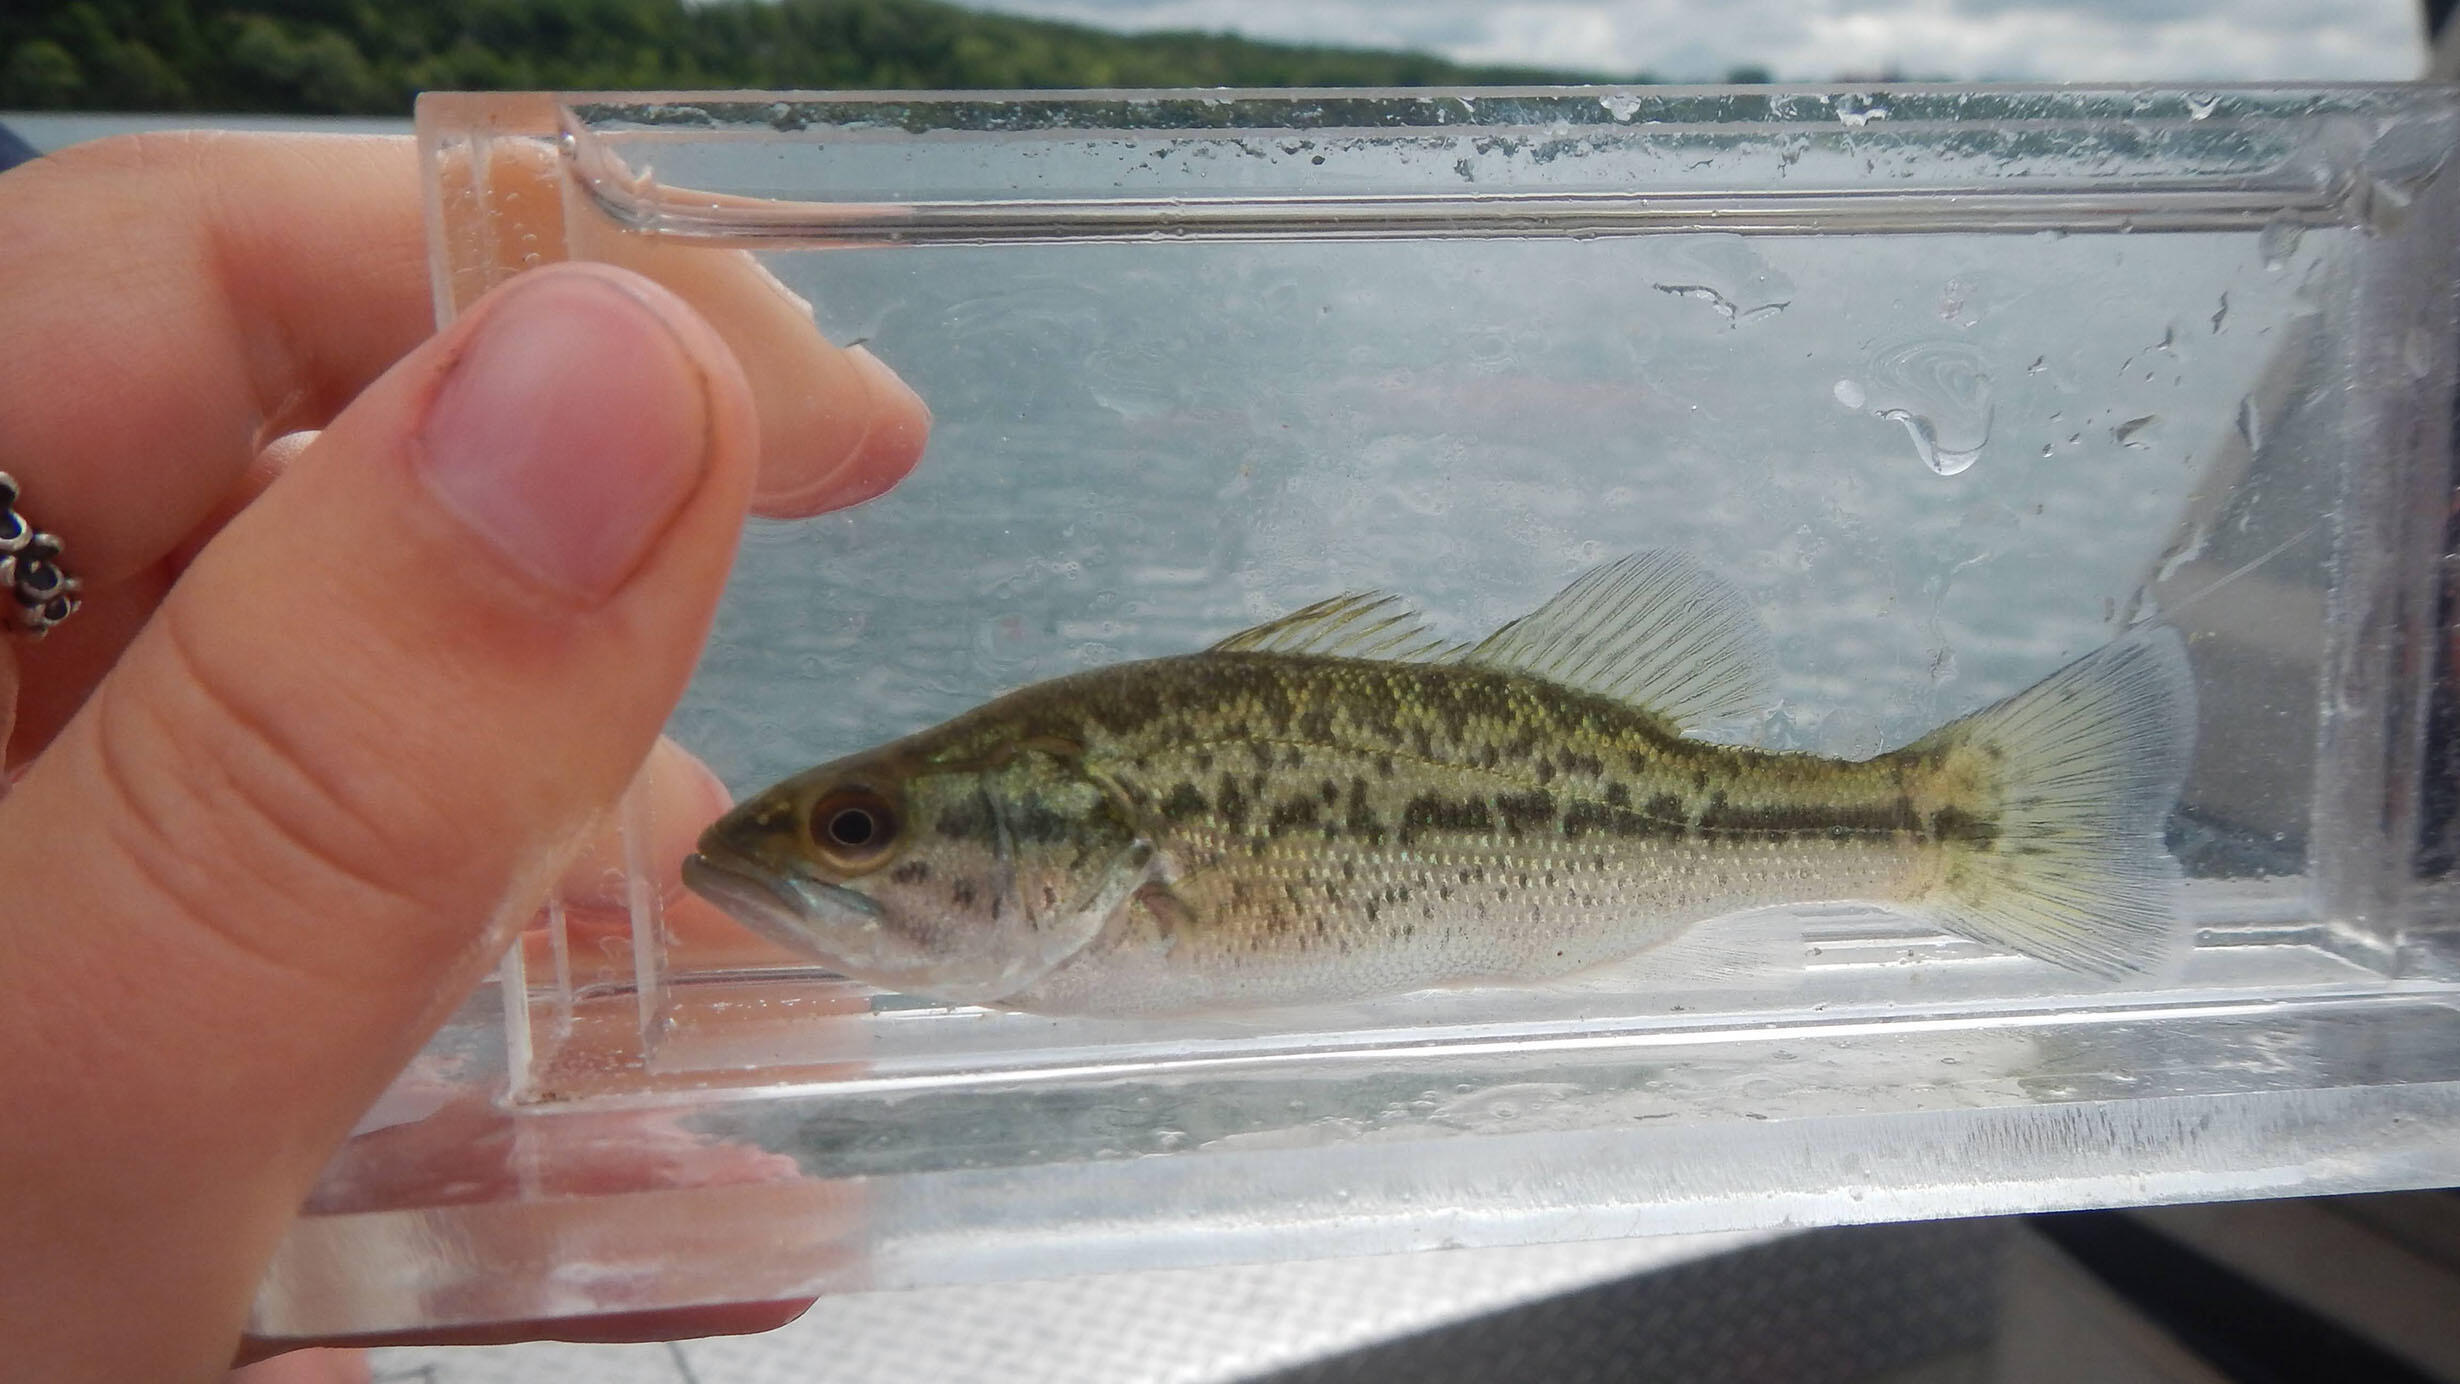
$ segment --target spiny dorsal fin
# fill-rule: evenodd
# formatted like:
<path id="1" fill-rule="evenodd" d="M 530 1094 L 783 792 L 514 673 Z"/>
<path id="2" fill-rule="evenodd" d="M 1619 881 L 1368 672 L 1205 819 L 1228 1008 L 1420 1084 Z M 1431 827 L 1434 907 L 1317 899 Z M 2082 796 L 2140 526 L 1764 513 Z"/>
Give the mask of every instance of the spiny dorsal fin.
<path id="1" fill-rule="evenodd" d="M 1528 675 L 1635 705 L 1689 731 L 1755 713 L 1765 706 L 1774 645 L 1741 593 L 1682 553 L 1649 550 L 1588 572 L 1548 602 L 1456 655 L 1464 663 Z"/>
<path id="2" fill-rule="evenodd" d="M 1374 592 L 1356 592 L 1333 597 L 1274 620 L 1234 634 L 1210 647 L 1213 652 L 1269 652 L 1397 661 L 1422 661 L 1459 649 L 1428 632 L 1421 617 L 1398 597 Z"/>

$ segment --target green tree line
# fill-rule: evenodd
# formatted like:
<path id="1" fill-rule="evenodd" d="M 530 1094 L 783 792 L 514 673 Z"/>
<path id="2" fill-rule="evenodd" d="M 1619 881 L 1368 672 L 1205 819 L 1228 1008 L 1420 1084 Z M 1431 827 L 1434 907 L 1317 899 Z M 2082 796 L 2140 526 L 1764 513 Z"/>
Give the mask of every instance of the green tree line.
<path id="1" fill-rule="evenodd" d="M 402 115 L 417 92 L 429 89 L 862 88 L 952 89 L 1129 86 L 1327 86 L 1539 83 L 1596 79 L 1595 75 L 1512 67 L 1465 66 L 1418 54 L 1255 42 L 1225 35 L 1185 32 L 1133 35 L 969 10 L 931 0 L 469 0 L 381 4 L 365 0 L 19 0 L 0 6 L 0 108 Z"/>

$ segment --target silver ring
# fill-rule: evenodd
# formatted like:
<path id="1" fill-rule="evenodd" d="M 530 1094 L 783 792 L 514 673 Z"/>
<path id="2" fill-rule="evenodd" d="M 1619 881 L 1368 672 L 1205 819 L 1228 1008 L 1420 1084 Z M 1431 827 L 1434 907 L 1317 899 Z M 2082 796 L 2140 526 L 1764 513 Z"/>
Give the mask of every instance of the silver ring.
<path id="1" fill-rule="evenodd" d="M 37 640 L 76 611 L 81 603 L 80 584 L 58 563 L 63 544 L 57 536 L 39 531 L 16 507 L 20 491 L 14 478 L 0 471 L 0 625 Z"/>

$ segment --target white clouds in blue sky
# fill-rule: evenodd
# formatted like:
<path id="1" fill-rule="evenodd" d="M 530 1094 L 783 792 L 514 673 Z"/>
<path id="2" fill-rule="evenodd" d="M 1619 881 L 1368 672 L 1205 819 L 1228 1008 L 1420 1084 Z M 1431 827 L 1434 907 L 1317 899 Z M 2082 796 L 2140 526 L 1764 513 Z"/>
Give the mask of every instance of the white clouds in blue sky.
<path id="1" fill-rule="evenodd" d="M 1619 74 L 1645 71 L 1674 80 L 1713 79 L 1736 65 L 1766 66 L 1781 80 L 1819 80 L 1887 71 L 1960 79 L 2116 81 L 2213 81 L 2403 79 L 2419 74 L 2426 59 L 2417 0 L 1727 0 L 1137 0 L 963 0 L 973 6 L 1131 30 L 1180 29 L 1234 32 L 1256 38 L 1428 51 L 1461 61 L 1526 64 Z"/>

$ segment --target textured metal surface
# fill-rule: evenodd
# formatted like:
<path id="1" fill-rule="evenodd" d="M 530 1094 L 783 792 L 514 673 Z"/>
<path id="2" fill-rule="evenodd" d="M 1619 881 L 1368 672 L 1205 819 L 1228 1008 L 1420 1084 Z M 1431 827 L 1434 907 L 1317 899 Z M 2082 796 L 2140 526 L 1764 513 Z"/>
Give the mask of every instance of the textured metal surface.
<path id="1" fill-rule="evenodd" d="M 1003 1384 L 1155 1384 L 1242 1379 L 1540 1298 L 1768 1241 L 1764 1234 L 1718 1234 L 1150 1272 L 839 1296 L 822 1300 L 796 1324 L 759 1336 L 637 1346 L 422 1347 L 374 1351 L 378 1384 L 537 1384 L 565 1380 L 639 1384 L 773 1384 L 914 1378 L 939 1381 L 998 1379 Z"/>
<path id="2" fill-rule="evenodd" d="M 2451 1192 L 2425 1192 L 2378 1197 L 2322 1198 L 2152 1208 L 2134 1213 L 2134 1219 L 2250 1285 L 2259 1294 L 2275 1294 L 2284 1301 L 2275 1318 L 2301 1309 L 2324 1319 L 2306 1333 L 2317 1337 L 2335 1328 L 2356 1338 L 2347 1348 L 2369 1347 L 2389 1354 L 2366 1377 L 2379 1380 L 2402 1370 L 2449 1384 L 2460 1379 L 2460 1326 L 2454 1323 L 2460 1305 L 2460 1237 L 2453 1218 L 2460 1204 Z"/>
<path id="3" fill-rule="evenodd" d="M 1540 1380 L 1555 1384 L 1713 1380 L 1739 1384 L 1850 1384 L 1979 1350 L 1991 1335 L 2012 1226 L 2005 1221 L 1963 1221 L 1827 1230 L 1808 1233 L 1571 1292 L 1275 1374 L 1269 1384 L 1349 1384 L 1404 1379 L 1430 1384 L 1479 1384 L 1493 1380 Z"/>

